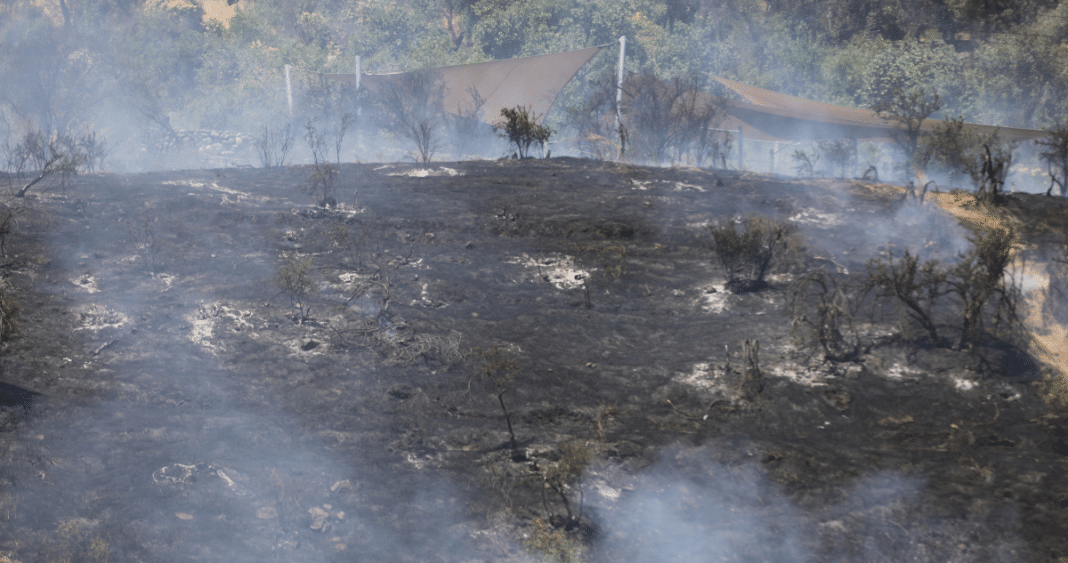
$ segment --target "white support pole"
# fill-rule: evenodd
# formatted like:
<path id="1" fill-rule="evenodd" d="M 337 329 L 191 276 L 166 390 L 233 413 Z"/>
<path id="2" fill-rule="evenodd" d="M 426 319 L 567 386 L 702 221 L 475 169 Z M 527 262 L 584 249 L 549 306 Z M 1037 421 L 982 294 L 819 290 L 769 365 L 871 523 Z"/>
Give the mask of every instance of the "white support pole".
<path id="1" fill-rule="evenodd" d="M 743 127 L 739 125 L 738 130 L 738 169 L 743 171 L 744 167 L 744 134 Z"/>
<path id="2" fill-rule="evenodd" d="M 362 76 L 362 63 L 360 54 L 355 56 L 355 78 L 356 100 L 356 110 L 355 108 L 357 119 L 360 114 L 360 109 L 359 100 Z"/>
<path id="3" fill-rule="evenodd" d="M 621 106 L 624 78 L 625 49 L 626 43 L 626 39 L 624 35 L 619 38 L 620 48 L 618 66 L 618 74 L 616 98 L 616 127 L 618 131 L 621 126 Z"/>
<path id="4" fill-rule="evenodd" d="M 287 64 L 284 66 L 285 70 L 286 88 L 288 105 L 289 115 L 291 118 L 293 115 L 293 99 L 292 95 L 291 74 L 291 65 Z"/>

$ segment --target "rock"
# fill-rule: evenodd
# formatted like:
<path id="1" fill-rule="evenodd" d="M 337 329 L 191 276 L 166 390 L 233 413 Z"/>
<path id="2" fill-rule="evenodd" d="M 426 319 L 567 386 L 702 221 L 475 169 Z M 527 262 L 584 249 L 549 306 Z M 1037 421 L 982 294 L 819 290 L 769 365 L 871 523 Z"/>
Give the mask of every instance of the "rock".
<path id="1" fill-rule="evenodd" d="M 309 526 L 313 531 L 324 532 L 330 527 L 327 521 L 329 517 L 329 513 L 318 507 L 313 507 L 308 510 L 308 512 L 311 517 L 311 522 Z"/>
<path id="2" fill-rule="evenodd" d="M 355 488 L 350 481 L 346 479 L 347 480 L 340 480 L 334 483 L 330 488 L 331 492 L 336 492 L 340 490 L 354 490 Z"/>

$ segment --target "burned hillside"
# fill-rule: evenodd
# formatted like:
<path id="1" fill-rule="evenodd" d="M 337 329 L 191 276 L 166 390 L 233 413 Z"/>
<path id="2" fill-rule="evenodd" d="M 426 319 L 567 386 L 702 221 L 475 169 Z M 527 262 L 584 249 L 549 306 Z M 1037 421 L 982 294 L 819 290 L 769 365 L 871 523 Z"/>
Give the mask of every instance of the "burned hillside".
<path id="1" fill-rule="evenodd" d="M 707 561 L 1058 561 L 1068 557 L 1067 415 L 1064 410 L 1063 243 L 1068 207 L 1062 199 L 1008 193 L 998 221 L 1015 228 L 1019 324 L 1014 331 L 992 321 L 958 351 L 957 304 L 949 294 L 929 309 L 945 341 L 934 341 L 894 302 L 865 287 L 872 260 L 903 249 L 954 265 L 994 213 L 959 191 L 909 199 L 901 187 L 848 180 L 801 180 L 721 170 L 643 167 L 588 160 L 558 158 L 407 165 L 343 164 L 333 181 L 335 206 L 303 190 L 313 166 L 85 175 L 0 203 L 13 220 L 3 237 L 3 298 L 19 306 L 3 311 L 16 327 L 0 344 L 0 556 L 11 561 Z M 743 225 L 753 216 L 794 230 L 758 291 L 731 292 L 709 226 Z M 816 274 L 855 306 L 838 329 L 858 344 L 854 353 L 833 357 L 805 337 L 797 312 L 799 282 Z"/>

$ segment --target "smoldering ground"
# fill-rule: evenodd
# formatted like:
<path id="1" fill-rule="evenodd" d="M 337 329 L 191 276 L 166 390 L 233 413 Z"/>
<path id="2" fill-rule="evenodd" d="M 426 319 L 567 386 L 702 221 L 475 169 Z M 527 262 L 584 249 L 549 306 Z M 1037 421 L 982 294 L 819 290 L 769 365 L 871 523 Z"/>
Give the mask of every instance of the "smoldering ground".
<path id="1" fill-rule="evenodd" d="M 339 201 L 359 203 L 326 210 L 300 189 L 300 168 L 79 176 L 67 187 L 6 204 L 22 206 L 19 231 L 8 238 L 7 283 L 21 303 L 21 332 L 4 343 L 3 382 L 37 394 L 32 410 L 4 419 L 0 551 L 19 562 L 106 556 L 110 561 L 299 560 L 536 560 L 547 555 L 545 534 L 558 532 L 575 553 L 590 560 L 744 560 L 755 556 L 780 561 L 887 559 L 1037 561 L 1063 551 L 1056 465 L 1063 418 L 1040 400 L 1036 368 L 993 344 L 960 353 L 892 338 L 880 341 L 856 363 L 809 363 L 794 354 L 784 296 L 792 271 L 776 273 L 767 292 L 736 295 L 723 291 L 723 275 L 709 248 L 707 224 L 756 213 L 797 224 L 807 237 L 801 263 L 828 268 L 827 257 L 853 271 L 872 225 L 894 231 L 900 189 L 838 181 L 795 182 L 733 172 L 639 167 L 573 159 L 434 165 L 342 165 L 337 182 Z M 590 444 L 592 463 L 572 480 L 559 482 L 573 509 L 584 505 L 580 525 L 539 532 L 534 520 L 559 523 L 567 512 L 545 479 L 568 444 Z M 498 346 L 521 367 L 504 392 L 518 444 L 513 451 L 496 389 L 474 349 Z M 744 338 L 759 339 L 764 383 L 759 399 L 749 403 L 736 388 Z M 275 282 L 278 269 L 310 259 L 306 320 Z M 157 252 L 146 262 L 143 233 L 150 225 Z"/>

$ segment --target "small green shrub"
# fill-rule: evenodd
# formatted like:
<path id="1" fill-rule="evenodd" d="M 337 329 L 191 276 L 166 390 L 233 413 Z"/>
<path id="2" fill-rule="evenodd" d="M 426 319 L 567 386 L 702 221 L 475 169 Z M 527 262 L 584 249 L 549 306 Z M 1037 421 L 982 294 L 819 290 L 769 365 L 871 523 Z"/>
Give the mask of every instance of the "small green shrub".
<path id="1" fill-rule="evenodd" d="M 796 227 L 761 217 L 751 217 L 740 222 L 732 218 L 722 224 L 708 225 L 714 241 L 712 246 L 724 269 L 727 279 L 726 288 L 735 293 L 759 291 L 767 287 L 765 277 L 776 262 L 782 262 L 795 246 L 794 236 L 797 231 Z M 743 229 L 740 233 L 736 227 L 738 223 L 742 223 Z"/>
<path id="2" fill-rule="evenodd" d="M 511 147 L 515 148 L 516 155 L 522 159 L 528 156 L 532 145 L 536 145 L 540 152 L 544 152 L 544 145 L 555 131 L 538 123 L 539 116 L 532 114 L 526 107 L 518 106 L 514 108 L 502 108 L 501 115 L 504 119 L 495 124 L 493 128 L 504 131 L 499 136 L 508 140 Z"/>

